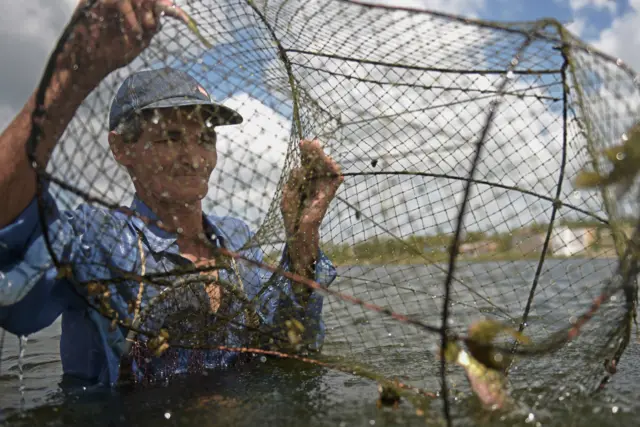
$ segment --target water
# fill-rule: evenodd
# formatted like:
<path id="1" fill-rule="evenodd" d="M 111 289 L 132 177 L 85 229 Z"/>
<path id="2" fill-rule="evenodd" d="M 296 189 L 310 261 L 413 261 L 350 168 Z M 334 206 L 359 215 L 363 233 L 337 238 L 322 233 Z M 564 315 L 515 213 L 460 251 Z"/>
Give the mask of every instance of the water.
<path id="1" fill-rule="evenodd" d="M 56 322 L 49 328 L 29 337 L 28 351 L 24 351 L 26 343 L 8 334 L 4 336 L 0 372 L 0 425 L 15 426 L 185 426 L 252 426 L 256 425 L 365 426 L 426 425 L 439 425 L 442 416 L 439 399 L 424 417 L 417 416 L 414 408 L 405 401 L 397 410 L 378 409 L 376 384 L 369 380 L 339 372 L 288 361 L 272 359 L 259 360 L 236 370 L 177 380 L 170 385 L 134 390 L 79 391 L 72 395 L 63 395 L 59 385 L 62 373 L 59 357 L 60 324 Z M 491 415 L 479 409 L 475 400 L 465 389 L 465 382 L 459 370 L 452 368 L 448 374 L 453 387 L 451 402 L 456 425 L 589 426 L 612 425 L 637 425 L 639 416 L 640 350 L 634 337 L 621 362 L 617 373 L 602 393 L 590 398 L 580 391 L 586 380 L 578 380 L 590 361 L 588 345 L 579 340 L 553 358 L 520 361 L 513 372 L 514 394 L 521 403 L 515 411 L 507 415 Z M 379 371 L 434 391 L 438 389 L 437 365 L 433 355 L 437 338 L 334 299 L 326 299 L 325 312 L 328 333 L 324 351 L 328 354 L 341 354 L 375 367 Z M 441 302 L 443 272 L 433 266 L 341 267 L 342 278 L 332 287 L 374 303 L 390 307 L 402 313 L 418 316 L 425 322 L 437 324 Z M 458 277 L 464 282 L 455 284 L 452 294 L 455 303 L 451 308 L 453 324 L 462 327 L 481 312 L 508 317 L 522 312 L 536 264 L 524 261 L 515 263 L 490 263 L 461 266 Z M 529 320 L 531 334 L 553 332 L 551 326 L 565 322 L 586 308 L 599 289 L 597 284 L 610 274 L 610 260 L 588 261 L 549 261 L 552 270 L 542 275 Z M 397 283 L 401 288 L 391 289 L 383 284 L 389 281 Z M 595 318 L 599 325 L 606 325 L 606 319 Z"/>
<path id="2" fill-rule="evenodd" d="M 19 336 L 18 362 L 18 378 L 19 382 L 20 402 L 20 414 L 23 415 L 25 403 L 24 390 L 25 390 L 24 379 L 24 363 L 26 348 L 28 340 L 27 336 Z"/>

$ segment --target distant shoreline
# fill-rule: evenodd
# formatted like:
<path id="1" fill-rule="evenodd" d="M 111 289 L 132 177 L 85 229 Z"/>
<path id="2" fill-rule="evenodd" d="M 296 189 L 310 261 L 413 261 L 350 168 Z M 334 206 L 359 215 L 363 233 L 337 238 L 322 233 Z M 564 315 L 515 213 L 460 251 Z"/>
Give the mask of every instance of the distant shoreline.
<path id="1" fill-rule="evenodd" d="M 389 258 L 383 259 L 381 257 L 371 258 L 351 258 L 329 257 L 335 265 L 341 267 L 363 265 L 427 265 L 440 264 L 448 262 L 449 257 L 448 253 L 425 253 L 424 257 L 418 256 L 405 257 L 398 259 Z M 472 264 L 479 263 L 514 261 L 536 261 L 540 259 L 541 253 L 528 255 L 524 255 L 520 253 L 510 253 L 495 253 L 471 256 L 462 254 L 458 255 L 457 262 L 472 263 Z M 548 254 L 545 256 L 545 260 L 559 260 L 586 259 L 590 260 L 603 259 L 618 259 L 612 248 L 606 251 L 586 251 L 570 256 L 559 256 Z"/>

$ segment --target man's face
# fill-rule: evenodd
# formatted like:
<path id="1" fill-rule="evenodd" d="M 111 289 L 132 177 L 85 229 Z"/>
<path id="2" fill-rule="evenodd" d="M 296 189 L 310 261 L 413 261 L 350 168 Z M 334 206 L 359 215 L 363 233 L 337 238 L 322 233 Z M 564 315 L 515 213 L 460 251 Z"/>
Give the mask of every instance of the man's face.
<path id="1" fill-rule="evenodd" d="M 213 126 L 207 126 L 206 116 L 201 115 L 199 109 L 183 108 L 158 109 L 154 114 L 146 114 L 142 120 L 142 134 L 136 142 L 117 142 L 112 145 L 116 159 L 128 169 L 138 192 L 162 200 L 187 203 L 198 201 L 205 197 L 208 191 L 208 180 L 217 163 L 216 136 Z"/>

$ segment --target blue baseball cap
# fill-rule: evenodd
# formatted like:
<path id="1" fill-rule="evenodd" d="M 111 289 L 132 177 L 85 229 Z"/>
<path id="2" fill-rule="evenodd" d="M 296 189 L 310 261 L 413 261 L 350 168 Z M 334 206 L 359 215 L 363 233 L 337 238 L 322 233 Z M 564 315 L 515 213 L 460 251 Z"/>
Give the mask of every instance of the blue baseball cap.
<path id="1" fill-rule="evenodd" d="M 243 122 L 242 116 L 233 109 L 214 103 L 204 87 L 197 82 L 194 78 L 185 72 L 167 67 L 162 69 L 140 71 L 127 77 L 118 90 L 111 104 L 109 116 L 109 130 L 113 131 L 123 119 L 129 118 L 132 114 L 151 109 L 193 106 L 200 105 L 209 110 L 210 118 L 215 126 L 239 124 Z"/>

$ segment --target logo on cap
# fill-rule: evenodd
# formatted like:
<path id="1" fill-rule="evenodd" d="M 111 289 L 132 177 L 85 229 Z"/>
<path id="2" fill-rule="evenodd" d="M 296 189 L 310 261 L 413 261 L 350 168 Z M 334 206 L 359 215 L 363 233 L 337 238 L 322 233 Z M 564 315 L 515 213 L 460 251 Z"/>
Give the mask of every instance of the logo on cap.
<path id="1" fill-rule="evenodd" d="M 208 98 L 209 98 L 209 95 L 203 87 L 198 85 L 197 88 L 200 92 Z"/>

